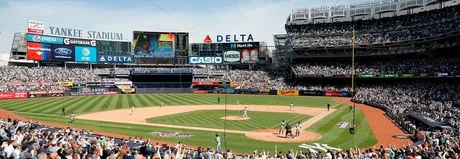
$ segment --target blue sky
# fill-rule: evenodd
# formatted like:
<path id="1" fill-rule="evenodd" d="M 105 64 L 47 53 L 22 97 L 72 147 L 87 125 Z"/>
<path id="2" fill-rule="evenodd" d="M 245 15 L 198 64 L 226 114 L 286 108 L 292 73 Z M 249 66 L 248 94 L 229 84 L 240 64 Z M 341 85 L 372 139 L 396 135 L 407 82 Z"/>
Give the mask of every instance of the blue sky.
<path id="1" fill-rule="evenodd" d="M 355 3 L 363 0 L 292 0 L 288 2 L 284 0 L 234 0 L 191 0 L 0 0 L 0 52 L 9 52 L 14 32 L 27 32 L 27 20 L 34 20 L 44 22 L 45 26 L 45 34 L 49 32 L 49 26 L 87 30 L 116 32 L 123 33 L 126 40 L 132 40 L 132 31 L 136 30 L 151 31 L 179 31 L 190 32 L 190 42 L 202 42 L 207 33 L 212 37 L 218 34 L 224 35 L 246 33 L 252 34 L 255 41 L 264 41 L 271 45 L 273 44 L 273 34 L 285 33 L 284 26 L 287 17 L 292 9 L 300 7 Z M 146 1 L 154 3 L 179 19 L 177 20 Z M 241 17 L 236 6 L 235 1 L 241 13 Z"/>

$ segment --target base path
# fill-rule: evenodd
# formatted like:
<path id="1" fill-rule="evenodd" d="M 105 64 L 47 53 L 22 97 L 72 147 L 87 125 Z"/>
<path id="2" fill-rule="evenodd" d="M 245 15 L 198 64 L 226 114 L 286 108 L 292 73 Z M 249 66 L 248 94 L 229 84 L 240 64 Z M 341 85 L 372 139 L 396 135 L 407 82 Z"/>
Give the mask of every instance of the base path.
<path id="1" fill-rule="evenodd" d="M 409 139 L 399 139 L 392 137 L 395 135 L 401 135 L 408 136 L 404 132 L 397 127 L 392 121 L 385 116 L 385 112 L 380 109 L 363 104 L 355 103 L 356 107 L 363 111 L 365 117 L 378 141 L 375 146 L 378 147 L 381 145 L 387 146 L 394 143 L 397 147 L 402 147 L 401 141 L 406 145 L 414 143 Z M 336 98 L 340 103 L 344 103 L 351 106 L 354 104 L 350 100 L 350 98 Z M 359 127 L 357 127 L 357 131 L 359 131 Z"/>

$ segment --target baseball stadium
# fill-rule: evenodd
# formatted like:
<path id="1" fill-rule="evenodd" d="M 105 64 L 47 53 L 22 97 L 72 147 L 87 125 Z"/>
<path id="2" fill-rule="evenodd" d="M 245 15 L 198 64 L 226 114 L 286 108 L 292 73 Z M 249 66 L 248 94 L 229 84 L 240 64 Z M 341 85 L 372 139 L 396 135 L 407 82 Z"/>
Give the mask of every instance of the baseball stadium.
<path id="1" fill-rule="evenodd" d="M 380 0 L 352 4 L 297 8 L 286 14 L 285 33 L 273 35 L 274 46 L 269 46 L 266 41 L 257 41 L 257 35 L 248 34 L 228 35 L 203 35 L 203 42 L 189 42 L 190 32 L 146 31 L 132 30 L 132 39 L 122 40 L 123 33 L 86 31 L 45 24 L 38 19 L 28 21 L 28 31 L 14 33 L 11 52 L 2 59 L 0 69 L 0 138 L 2 143 L 0 158 L 28 159 L 37 158 L 67 159 L 78 158 L 133 158 L 137 159 L 200 158 L 295 158 L 299 159 L 364 158 L 457 158 L 460 151 L 459 139 L 460 73 L 458 49 L 460 44 L 460 9 L 457 1 L 411 0 Z"/>

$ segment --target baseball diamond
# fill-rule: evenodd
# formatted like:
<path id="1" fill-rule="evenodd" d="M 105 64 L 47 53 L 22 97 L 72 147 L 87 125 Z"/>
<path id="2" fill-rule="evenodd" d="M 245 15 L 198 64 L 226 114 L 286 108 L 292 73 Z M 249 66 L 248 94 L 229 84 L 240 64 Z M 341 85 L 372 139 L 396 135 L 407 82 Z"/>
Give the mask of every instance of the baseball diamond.
<path id="1" fill-rule="evenodd" d="M 209 134 L 218 133 L 223 134 L 223 129 L 224 101 L 217 105 L 217 98 L 224 99 L 224 95 L 176 94 L 130 94 L 126 95 L 80 96 L 69 99 L 64 97 L 6 101 L 0 101 L 0 107 L 31 119 L 54 123 L 67 124 L 67 119 L 59 117 L 62 107 L 66 107 L 66 111 L 77 113 L 77 120 L 71 126 L 146 138 L 150 138 L 160 141 L 175 142 L 182 141 L 194 146 L 205 145 L 210 145 L 214 142 Z M 322 97 L 300 97 L 288 96 L 281 97 L 253 95 L 227 95 L 227 115 L 242 115 L 240 111 L 245 105 L 249 108 L 248 113 L 251 120 L 235 121 L 227 121 L 227 130 L 226 134 L 227 146 L 238 152 L 249 153 L 251 149 L 270 149 L 275 144 L 262 144 L 266 141 L 247 138 L 245 134 L 253 131 L 278 128 L 280 120 L 284 120 L 293 125 L 298 122 L 303 122 L 303 131 L 314 132 L 320 134 L 318 138 L 305 142 L 277 142 L 276 145 L 291 149 L 298 149 L 299 144 L 310 143 L 320 143 L 345 149 L 353 146 L 368 147 L 378 142 L 361 109 L 358 108 L 356 121 L 359 131 L 354 135 L 349 134 L 347 129 L 339 129 L 335 125 L 340 122 L 351 122 L 352 115 L 347 104 L 334 98 Z M 194 136 L 188 138 L 167 138 L 150 135 L 155 131 L 187 132 Z M 296 103 L 295 111 L 289 111 L 291 102 Z M 328 112 L 326 106 L 329 102 L 332 106 L 333 111 Z M 314 118 L 322 113 L 329 113 L 319 118 Z M 131 107 L 135 107 L 134 113 L 130 116 Z M 238 98 L 243 105 L 235 105 Z M 164 106 L 160 108 L 160 101 L 164 102 Z M 238 140 L 244 142 L 232 142 Z"/>

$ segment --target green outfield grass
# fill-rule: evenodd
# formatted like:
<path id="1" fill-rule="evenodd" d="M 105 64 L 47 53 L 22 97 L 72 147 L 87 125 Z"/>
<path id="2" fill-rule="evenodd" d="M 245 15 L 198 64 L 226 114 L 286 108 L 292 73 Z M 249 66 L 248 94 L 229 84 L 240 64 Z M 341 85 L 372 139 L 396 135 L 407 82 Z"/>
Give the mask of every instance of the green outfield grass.
<path id="1" fill-rule="evenodd" d="M 226 128 L 230 130 L 244 130 L 248 131 L 253 130 L 273 128 L 279 128 L 279 123 L 283 120 L 294 126 L 298 122 L 303 122 L 310 118 L 309 116 L 301 114 L 289 113 L 262 112 L 255 111 L 251 111 L 247 113 L 249 114 L 250 120 L 244 120 L 236 121 L 226 120 L 227 127 Z M 224 128 L 224 121 L 220 118 L 225 116 L 225 112 L 221 110 L 202 110 L 200 111 L 194 111 L 190 112 L 158 117 L 151 118 L 147 119 L 147 122 L 173 125 L 190 126 L 212 128 Z M 239 111 L 231 110 L 227 110 L 227 116 L 240 116 L 243 114 Z"/>
<path id="2" fill-rule="evenodd" d="M 21 100 L 0 101 L 0 107 L 31 119 L 67 125 L 73 127 L 96 130 L 146 138 L 150 138 L 163 141 L 174 142 L 181 141 L 189 145 L 215 147 L 214 136 L 215 132 L 178 129 L 128 124 L 83 120 L 77 120 L 75 123 L 69 124 L 68 119 L 59 117 L 62 107 L 66 108 L 68 112 L 76 112 L 76 115 L 85 113 L 118 109 L 129 108 L 132 106 L 139 107 L 158 106 L 161 101 L 165 103 L 165 106 L 184 105 L 217 104 L 217 97 L 221 97 L 221 104 L 224 103 L 224 95 L 168 94 L 133 94 L 131 95 L 95 96 L 74 97 L 70 99 L 66 97 L 62 98 L 45 98 Z M 363 114 L 360 110 L 356 110 L 356 122 L 358 126 L 354 135 L 350 135 L 347 129 L 336 128 L 335 124 L 339 122 L 351 122 L 352 116 L 348 106 L 338 103 L 335 99 L 323 97 L 288 97 L 266 96 L 236 95 L 228 95 L 227 100 L 228 104 L 235 104 L 236 100 L 240 98 L 241 104 L 256 105 L 284 105 L 288 106 L 291 101 L 297 106 L 324 107 L 329 103 L 337 110 L 331 114 L 307 129 L 321 134 L 323 138 L 315 142 L 345 149 L 356 146 L 364 148 L 375 144 L 376 140 Z M 236 134 L 228 133 L 225 135 L 227 146 L 236 152 L 250 153 L 256 149 L 273 150 L 274 145 L 278 146 L 280 150 L 284 152 L 290 149 L 303 150 L 297 147 L 302 143 L 276 143 L 259 141 L 250 139 L 241 134 Z M 180 139 L 174 138 L 162 138 L 151 135 L 151 131 L 175 131 L 192 133 L 193 137 Z M 266 128 L 270 128 L 278 125 L 272 125 L 268 124 Z M 186 118 L 181 117 L 174 120 L 186 120 Z M 251 117 L 256 112 L 250 112 Z M 182 115 L 188 115 L 188 113 L 182 113 Z M 166 117 L 173 120 L 173 117 Z M 199 114 L 201 111 L 195 112 Z M 224 144 L 224 137 L 222 138 Z"/>

